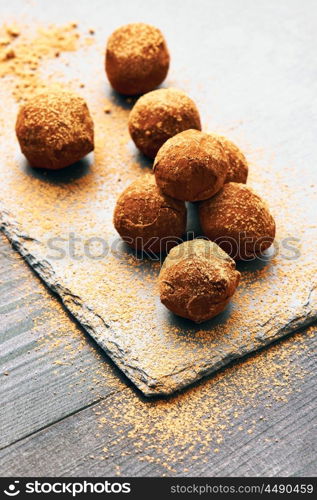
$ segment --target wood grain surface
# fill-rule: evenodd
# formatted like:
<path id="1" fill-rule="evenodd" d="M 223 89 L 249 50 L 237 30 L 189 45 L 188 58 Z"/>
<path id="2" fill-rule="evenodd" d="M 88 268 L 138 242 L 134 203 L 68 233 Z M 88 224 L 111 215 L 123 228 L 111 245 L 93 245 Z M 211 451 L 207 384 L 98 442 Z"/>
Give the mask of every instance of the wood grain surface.
<path id="1" fill-rule="evenodd" d="M 0 223 L 6 235 L 52 290 L 59 294 L 68 309 L 125 374 L 148 396 L 172 394 L 220 368 L 234 359 L 240 358 L 299 328 L 309 325 L 317 318 L 317 263 L 311 256 L 317 249 L 317 231 L 315 214 L 317 175 L 314 159 L 308 153 L 315 143 L 310 131 L 299 124 L 307 119 L 316 100 L 313 87 L 298 85 L 296 74 L 300 71 L 304 80 L 310 76 L 310 68 L 302 68 L 302 55 L 314 59 L 313 36 L 305 24 L 306 9 L 285 9 L 282 2 L 274 9 L 261 8 L 237 9 L 236 2 L 227 2 L 225 19 L 216 4 L 200 1 L 205 13 L 199 10 L 191 31 L 191 39 L 179 40 L 184 28 L 181 24 L 171 31 L 171 16 L 179 3 L 171 2 L 171 15 L 154 16 L 146 2 L 142 3 L 145 17 L 151 15 L 152 22 L 159 25 L 168 39 L 172 58 L 171 70 L 164 85 L 180 87 L 193 97 L 201 111 L 205 130 L 223 133 L 241 147 L 250 163 L 248 185 L 256 190 L 268 204 L 276 222 L 277 230 L 274 246 L 261 258 L 238 265 L 242 275 L 239 286 L 226 311 L 200 326 L 170 313 L 160 302 L 158 288 L 159 262 L 148 259 L 138 260 L 117 235 L 113 225 L 114 206 L 123 189 L 147 171 L 130 138 L 127 125 L 129 109 L 134 103 L 114 94 L 106 80 L 103 65 L 104 41 L 111 31 L 110 17 L 100 29 L 92 12 L 88 19 L 96 22 L 95 42 L 79 47 L 74 51 L 53 59 L 55 71 L 46 70 L 46 83 L 66 81 L 86 98 L 95 124 L 95 154 L 60 172 L 42 172 L 30 167 L 21 153 L 13 133 L 17 104 L 11 88 L 2 91 L 10 111 L 3 109 L 0 118 L 9 124 L 3 131 L 6 160 L 1 163 L 2 192 Z M 101 240 L 110 249 L 97 259 L 91 259 L 91 240 Z M 130 1 L 123 15 L 118 11 L 118 23 L 127 22 L 134 11 Z M 82 17 L 78 16 L 78 37 L 83 40 L 88 31 Z M 71 234 L 77 237 L 79 258 L 69 251 Z M 51 248 L 58 240 L 65 253 L 61 259 Z M 214 22 L 214 15 L 220 15 L 219 24 L 211 30 L 204 17 Z M 190 15 L 191 10 L 188 4 L 181 13 L 184 22 Z M 190 67 L 189 83 L 180 62 Z M 103 112 L 105 103 L 113 109 L 109 115 Z M 102 7 L 103 14 L 111 13 L 107 4 Z M 296 123 L 289 123 L 292 113 L 298 117 Z M 182 56 L 178 52 L 179 47 L 186 47 Z M 238 25 L 234 13 L 241 15 Z M 33 31 L 38 25 L 30 20 Z M 277 24 L 273 13 L 282 21 Z M 84 88 L 78 83 L 85 79 Z M 201 45 L 198 35 L 205 41 Z"/>

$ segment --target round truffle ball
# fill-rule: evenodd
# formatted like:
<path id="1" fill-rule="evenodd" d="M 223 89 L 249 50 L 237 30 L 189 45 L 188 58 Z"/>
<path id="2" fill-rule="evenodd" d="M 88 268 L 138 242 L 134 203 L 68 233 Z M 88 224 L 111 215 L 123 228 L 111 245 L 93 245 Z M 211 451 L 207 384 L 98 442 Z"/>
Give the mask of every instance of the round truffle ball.
<path id="1" fill-rule="evenodd" d="M 241 259 L 250 259 L 266 250 L 273 243 L 275 235 L 275 222 L 265 202 L 251 189 L 244 184 L 234 183 L 227 183 L 216 196 L 201 203 L 199 209 L 199 214 L 201 226 L 204 233 L 209 239 L 215 242 L 236 260 Z"/>
<path id="2" fill-rule="evenodd" d="M 228 162 L 228 169 L 226 178 L 225 183 L 231 182 L 242 183 L 246 183 L 248 175 L 248 164 L 246 159 L 244 155 L 238 147 L 231 141 L 225 137 L 221 135 L 215 134 L 210 134 L 214 137 L 221 143 L 227 156 Z"/>
<path id="3" fill-rule="evenodd" d="M 108 78 L 113 88 L 120 93 L 127 95 L 135 95 L 145 93 L 152 90 L 160 84 L 166 77 L 168 71 L 170 58 L 165 40 L 160 30 L 153 26 L 142 23 L 135 23 L 122 26 L 113 32 L 109 38 L 107 43 L 105 67 Z"/>
<path id="4" fill-rule="evenodd" d="M 16 123 L 16 134 L 22 151 L 32 166 L 49 169 L 60 169 L 78 161 L 94 149 L 94 134 L 93 123 L 86 103 L 83 98 L 66 91 L 54 91 L 36 95 L 20 108 Z"/>
<path id="5" fill-rule="evenodd" d="M 114 213 L 114 224 L 116 229 L 124 241 L 137 250 L 152 252 L 157 253 L 166 251 L 179 242 L 186 229 L 186 217 L 187 213 L 185 203 L 180 201 L 175 200 L 163 194 L 157 186 L 153 175 L 147 174 L 140 179 L 131 184 L 118 198 Z"/>
<path id="6" fill-rule="evenodd" d="M 201 125 L 199 113 L 195 104 L 185 93 L 177 89 L 172 88 L 168 89 L 160 89 L 147 93 L 138 100 L 129 115 L 129 128 L 130 134 L 135 144 L 140 151 L 151 158 L 154 158 L 161 147 L 168 139 L 181 132 L 188 129 L 194 129 L 201 130 Z"/>
<path id="7" fill-rule="evenodd" d="M 159 281 L 161 302 L 170 310 L 176 314 L 199 323 L 215 316 L 224 310 L 238 286 L 240 274 L 235 268 L 235 262 L 216 244 L 203 239 L 197 239 L 185 242 L 173 248 L 169 253 L 160 272 Z"/>
<path id="8" fill-rule="evenodd" d="M 155 159 L 154 166 L 154 171 L 157 183 L 164 193 L 177 199 L 191 202 L 207 199 L 214 195 L 223 185 L 227 174 L 228 166 L 228 162 L 223 148 L 219 140 L 211 135 L 195 130 L 186 130 L 169 139 L 160 149 Z"/>

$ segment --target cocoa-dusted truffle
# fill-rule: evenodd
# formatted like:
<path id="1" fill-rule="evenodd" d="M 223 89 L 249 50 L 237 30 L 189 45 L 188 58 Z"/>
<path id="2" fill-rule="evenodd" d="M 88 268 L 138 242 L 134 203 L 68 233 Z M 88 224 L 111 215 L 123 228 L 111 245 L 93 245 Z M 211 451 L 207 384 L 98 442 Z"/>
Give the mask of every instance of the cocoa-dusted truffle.
<path id="1" fill-rule="evenodd" d="M 228 159 L 228 171 L 226 176 L 225 183 L 232 182 L 242 183 L 246 183 L 248 175 L 248 164 L 246 159 L 244 155 L 236 145 L 231 141 L 225 137 L 221 135 L 215 134 L 210 134 L 213 136 L 221 143 L 224 149 Z"/>
<path id="2" fill-rule="evenodd" d="M 165 40 L 160 30 L 153 26 L 142 23 L 135 23 L 122 26 L 113 32 L 108 41 L 106 51 L 106 73 L 113 88 L 120 93 L 127 95 L 135 95 L 145 93 L 152 90 L 160 84 L 166 77 L 168 71 L 170 58 Z"/>
<path id="3" fill-rule="evenodd" d="M 197 239 L 185 242 L 173 248 L 168 255 L 161 270 L 159 278 L 161 302 L 169 309 L 177 315 L 190 319 L 198 323 L 210 319 L 224 310 L 235 291 L 240 279 L 240 273 L 236 271 L 234 261 L 214 243 L 203 239 Z"/>
<path id="4" fill-rule="evenodd" d="M 227 183 L 214 197 L 201 203 L 199 209 L 199 213 L 202 230 L 206 236 L 218 244 L 230 255 L 235 259 L 249 259 L 261 253 L 273 243 L 275 235 L 275 222 L 267 206 L 261 198 L 252 190 L 244 184 L 234 183 Z"/>
<path id="5" fill-rule="evenodd" d="M 94 136 L 93 123 L 86 103 L 83 98 L 72 93 L 64 91 L 47 91 L 32 98 L 22 106 L 18 114 L 16 125 L 16 133 L 22 152 L 33 167 L 52 169 L 60 169 L 78 161 L 94 149 Z"/>
<path id="6" fill-rule="evenodd" d="M 201 125 L 199 113 L 195 104 L 185 93 L 177 89 L 172 88 L 168 89 L 159 89 L 148 93 L 140 98 L 135 105 L 130 113 L 129 120 L 129 129 L 131 137 L 140 151 L 151 158 L 154 158 L 161 146 L 171 137 L 187 129 L 194 129 L 201 130 Z"/>
<path id="7" fill-rule="evenodd" d="M 195 130 L 186 130 L 168 140 L 160 149 L 155 159 L 154 166 L 154 170 L 157 184 L 161 188 L 163 192 L 177 199 L 188 201 L 197 201 L 206 199 L 211 197 L 221 188 L 227 175 L 228 165 L 227 157 L 221 144 L 218 139 L 211 135 Z"/>
<path id="8" fill-rule="evenodd" d="M 179 242 L 179 238 L 183 235 L 186 229 L 186 208 L 184 202 L 173 199 L 163 194 L 157 186 L 153 175 L 147 174 L 140 179 L 131 184 L 120 196 L 117 201 L 114 214 L 114 224 L 116 229 L 122 238 L 131 246 L 139 250 L 147 251 L 156 253 L 166 251 Z"/>

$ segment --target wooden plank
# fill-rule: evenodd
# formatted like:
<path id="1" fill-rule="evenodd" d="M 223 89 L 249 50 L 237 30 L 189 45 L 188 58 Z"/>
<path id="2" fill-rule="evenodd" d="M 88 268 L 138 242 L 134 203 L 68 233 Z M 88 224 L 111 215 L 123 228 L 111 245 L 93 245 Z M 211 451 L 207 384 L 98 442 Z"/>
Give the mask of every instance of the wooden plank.
<path id="1" fill-rule="evenodd" d="M 146 400 L 131 388 L 109 396 L 106 400 L 65 419 L 2 451 L 0 455 L 0 467 L 3 474 L 27 475 L 35 469 L 38 475 L 69 476 L 128 475 L 143 476 L 160 475 L 231 476 L 250 475 L 287 476 L 316 474 L 316 361 L 312 354 L 316 344 L 316 337 L 311 330 L 297 335 L 221 372 L 217 377 L 210 378 L 180 395 L 162 400 Z"/>
<path id="2" fill-rule="evenodd" d="M 95 402 L 124 387 L 117 370 L 61 305 L 58 298 L 48 291 L 33 272 L 26 265 L 22 259 L 10 246 L 2 234 L 0 240 L 0 380 L 0 395 L 1 399 L 0 414 L 0 448 L 7 445 Z"/>

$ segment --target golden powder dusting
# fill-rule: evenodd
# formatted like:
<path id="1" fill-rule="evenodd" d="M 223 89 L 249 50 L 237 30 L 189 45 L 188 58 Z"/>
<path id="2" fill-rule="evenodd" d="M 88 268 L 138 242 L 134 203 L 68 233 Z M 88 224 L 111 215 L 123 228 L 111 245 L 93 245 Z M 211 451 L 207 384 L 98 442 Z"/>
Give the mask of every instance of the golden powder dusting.
<path id="1" fill-rule="evenodd" d="M 91 388 L 93 397 L 97 399 L 103 398 L 107 390 L 120 391 L 94 407 L 96 427 L 95 436 L 99 445 L 89 456 L 90 460 L 104 461 L 121 475 L 128 475 L 129 456 L 133 455 L 140 463 L 155 464 L 163 475 L 172 475 L 176 473 L 191 474 L 191 466 L 198 460 L 203 468 L 206 463 L 206 473 L 210 463 L 210 454 L 221 453 L 236 434 L 253 435 L 262 440 L 270 447 L 276 436 L 263 438 L 261 432 L 262 423 L 269 424 L 272 418 L 272 407 L 277 408 L 287 402 L 295 392 L 301 392 L 301 385 L 307 374 L 300 364 L 300 357 L 306 357 L 309 351 L 308 340 L 315 335 L 316 327 L 311 327 L 304 333 L 299 333 L 222 371 L 182 393 L 166 399 L 145 401 L 131 388 L 124 389 L 124 385 L 115 374 L 111 376 L 108 364 L 103 362 L 104 357 L 89 344 L 86 337 L 72 320 L 68 318 L 58 300 L 50 295 L 44 287 L 35 286 L 32 280 L 16 285 L 25 294 L 39 293 L 45 300 L 50 300 L 50 307 L 40 311 L 33 319 L 33 333 L 39 355 L 45 355 L 46 361 L 56 367 L 52 375 L 61 377 L 69 367 L 74 366 L 70 382 L 64 381 L 64 391 L 82 393 Z M 112 461 L 115 454 L 121 462 L 120 470 Z M 19 265 L 21 258 L 16 254 L 12 266 Z M 43 324 L 46 329 L 43 336 Z"/>
<path id="2" fill-rule="evenodd" d="M 124 463 L 124 458 L 127 452 L 125 445 L 127 438 L 130 445 L 129 451 L 141 462 L 155 463 L 162 467 L 163 475 L 169 475 L 190 472 L 186 465 L 192 466 L 195 460 L 206 463 L 206 471 L 210 464 L 210 453 L 221 453 L 223 445 L 228 445 L 232 435 L 238 433 L 257 436 L 260 441 L 262 421 L 270 423 L 272 404 L 276 408 L 288 401 L 295 392 L 300 392 L 301 383 L 306 373 L 298 361 L 300 355 L 305 356 L 309 348 L 306 340 L 315 335 L 315 327 L 310 327 L 304 335 L 300 333 L 268 349 L 230 367 L 195 387 L 168 399 L 145 402 L 139 399 L 132 390 L 116 395 L 95 409 L 96 420 L 100 429 L 108 431 L 109 438 L 108 447 L 116 446 L 121 450 L 120 462 Z M 96 459 L 103 456 L 104 443 L 100 442 L 100 454 Z M 266 437 L 268 447 L 272 440 Z M 237 420 L 243 424 L 237 426 Z M 104 454 L 108 455 L 107 447 Z"/>
<path id="3" fill-rule="evenodd" d="M 14 279 L 14 297 L 23 297 L 20 307 L 24 308 L 32 324 L 28 332 L 29 349 L 36 352 L 35 358 L 45 358 L 43 364 L 56 379 L 56 390 L 63 394 L 63 398 L 74 391 L 86 399 L 90 397 L 97 400 L 107 395 L 110 389 L 114 391 L 122 389 L 122 383 L 105 362 L 104 356 L 89 341 L 78 325 L 67 313 L 57 297 L 52 295 L 38 280 L 30 279 L 30 272 L 25 272 L 21 278 L 21 256 L 9 250 L 10 261 L 9 265 L 10 271 L 18 271 L 19 279 Z M 58 377 L 63 377 L 62 391 L 58 381 Z M 32 379 L 36 369 L 27 375 Z M 5 245 L 7 245 L 5 238 L 0 234 Z M 35 380 L 38 389 L 42 389 Z M 50 396 L 54 399 L 57 393 Z M 21 319 L 21 309 L 18 317 Z M 67 373 L 67 379 L 64 378 Z"/>
<path id="4" fill-rule="evenodd" d="M 79 35 L 76 23 L 70 23 L 62 27 L 50 26 L 45 28 L 39 27 L 35 35 L 30 35 L 29 29 L 25 27 L 9 26 L 3 26 L 0 30 L 0 78 L 6 77 L 12 79 L 12 92 L 17 101 L 21 101 L 33 96 L 35 91 L 46 88 L 46 84 L 39 75 L 39 70 L 42 63 L 44 61 L 58 57 L 64 52 L 74 51 L 78 48 L 79 42 Z"/>

